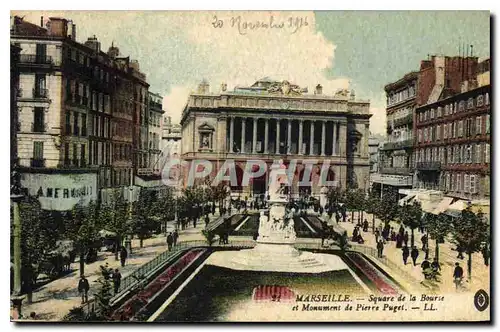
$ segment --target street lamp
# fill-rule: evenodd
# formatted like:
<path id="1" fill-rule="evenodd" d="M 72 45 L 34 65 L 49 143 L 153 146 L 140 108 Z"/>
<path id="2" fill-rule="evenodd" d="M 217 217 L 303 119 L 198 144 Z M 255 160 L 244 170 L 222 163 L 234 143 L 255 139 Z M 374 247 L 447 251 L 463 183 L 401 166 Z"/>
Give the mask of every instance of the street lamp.
<path id="1" fill-rule="evenodd" d="M 15 162 L 13 166 L 13 170 L 11 174 L 11 179 L 12 183 L 11 188 L 11 193 L 10 197 L 13 208 L 13 251 L 14 279 L 13 292 L 11 296 L 14 311 L 17 318 L 21 317 L 21 312 L 22 302 L 24 298 L 21 294 L 22 279 L 21 278 L 21 221 L 19 204 L 23 197 L 19 183 L 18 173 L 16 169 L 17 163 Z"/>

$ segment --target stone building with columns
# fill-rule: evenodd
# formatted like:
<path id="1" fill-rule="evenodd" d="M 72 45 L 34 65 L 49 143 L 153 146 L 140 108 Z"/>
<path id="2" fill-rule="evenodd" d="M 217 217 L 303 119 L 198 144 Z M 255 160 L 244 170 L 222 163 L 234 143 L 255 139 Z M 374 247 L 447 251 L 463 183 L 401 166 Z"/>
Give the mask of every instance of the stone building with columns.
<path id="1" fill-rule="evenodd" d="M 287 166 L 295 160 L 297 164 L 291 189 L 292 195 L 307 194 L 318 195 L 321 187 L 317 184 L 321 167 L 328 164 L 327 181 L 331 181 L 342 188 L 359 188 L 368 189 L 370 164 L 368 147 L 369 129 L 369 101 L 356 100 L 354 91 L 340 90 L 333 95 L 324 95 L 320 84 L 316 86 L 313 93 L 309 94 L 307 88 L 302 88 L 287 81 L 280 82 L 268 78 L 264 78 L 247 87 L 236 86 L 233 91 L 227 91 L 227 85 L 222 83 L 218 92 L 212 92 L 207 81 L 201 82 L 196 92 L 190 94 L 181 118 L 182 133 L 181 154 L 183 160 L 189 162 L 195 160 L 209 160 L 214 165 L 210 176 L 214 178 L 224 161 L 230 159 L 234 159 L 238 185 L 231 185 L 231 191 L 248 196 L 264 194 L 267 188 L 268 173 L 250 180 L 249 185 L 243 186 L 241 182 L 247 160 L 263 160 L 269 166 L 276 160 L 282 159 Z M 297 186 L 298 182 L 304 180 L 304 166 L 308 163 L 313 164 L 310 179 L 313 185 L 309 187 Z M 186 185 L 187 173 L 182 176 Z"/>

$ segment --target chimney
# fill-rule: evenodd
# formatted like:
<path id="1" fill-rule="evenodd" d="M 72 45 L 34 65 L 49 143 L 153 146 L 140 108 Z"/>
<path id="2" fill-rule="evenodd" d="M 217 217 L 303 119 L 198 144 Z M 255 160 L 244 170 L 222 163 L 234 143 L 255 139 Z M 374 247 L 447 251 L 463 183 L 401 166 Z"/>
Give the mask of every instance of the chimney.
<path id="1" fill-rule="evenodd" d="M 50 28 L 50 32 L 49 30 L 50 35 L 54 36 L 63 37 L 67 37 L 68 33 L 68 28 L 67 24 L 68 22 L 66 19 L 62 18 L 51 17 L 49 18 Z"/>
<path id="2" fill-rule="evenodd" d="M 99 53 L 101 49 L 101 44 L 98 40 L 95 35 L 93 37 L 89 37 L 87 41 L 83 44 L 86 46 L 92 49 L 95 53 Z"/>
<path id="3" fill-rule="evenodd" d="M 40 22 L 40 26 L 43 28 L 44 28 L 43 19 L 44 21 L 44 16 L 41 16 Z"/>
<path id="4" fill-rule="evenodd" d="M 317 95 L 322 95 L 322 87 L 319 83 L 315 88 L 315 90 L 314 94 Z"/>
<path id="5" fill-rule="evenodd" d="M 110 48 L 108 50 L 108 56 L 109 56 L 114 59 L 114 58 L 118 57 L 120 53 L 119 52 L 119 48 L 114 46 L 114 42 L 112 42 L 112 44 Z"/>
<path id="6" fill-rule="evenodd" d="M 224 92 L 227 90 L 227 84 L 223 82 L 221 85 L 221 91 Z"/>

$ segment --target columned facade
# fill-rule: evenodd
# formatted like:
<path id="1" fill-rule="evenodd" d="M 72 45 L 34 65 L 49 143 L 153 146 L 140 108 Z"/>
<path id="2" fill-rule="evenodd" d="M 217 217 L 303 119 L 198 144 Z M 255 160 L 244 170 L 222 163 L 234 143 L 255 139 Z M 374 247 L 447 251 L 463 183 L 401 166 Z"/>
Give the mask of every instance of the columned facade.
<path id="1" fill-rule="evenodd" d="M 357 100 L 344 89 L 331 97 L 318 93 L 311 95 L 302 94 L 296 86 L 291 89 L 274 90 L 268 85 L 285 86 L 288 82 L 274 82 L 260 81 L 250 88 L 239 88 L 231 92 L 221 91 L 217 93 L 210 92 L 206 86 L 197 93 L 190 95 L 181 119 L 182 133 L 182 159 L 189 163 L 195 160 L 207 160 L 212 162 L 212 172 L 208 175 L 214 178 L 227 159 L 235 162 L 230 171 L 235 171 L 238 179 L 238 186 L 231 185 L 231 193 L 248 196 L 265 194 L 268 172 L 257 178 L 252 178 L 247 186 L 240 183 L 248 160 L 262 160 L 267 166 L 267 172 L 272 163 L 280 159 L 289 167 L 297 163 L 290 190 L 293 195 L 310 194 L 317 197 L 321 189 L 319 179 L 323 174 L 323 169 L 327 171 L 327 180 L 336 186 L 344 188 L 353 184 L 356 188 L 368 189 L 370 164 L 367 144 L 368 140 L 362 138 L 369 135 L 369 102 Z M 210 134 L 218 139 L 211 149 L 195 149 L 206 130 L 224 131 Z M 313 185 L 309 189 L 297 184 L 302 181 L 312 181 Z M 184 185 L 187 185 L 189 166 L 185 166 Z M 356 150 L 348 156 L 348 146 L 352 142 Z M 312 171 L 305 172 L 306 164 L 313 164 Z M 357 141 L 353 143 L 350 137 L 355 137 Z M 252 166 L 254 173 L 258 166 Z M 226 125 L 217 126 L 218 122 Z"/>

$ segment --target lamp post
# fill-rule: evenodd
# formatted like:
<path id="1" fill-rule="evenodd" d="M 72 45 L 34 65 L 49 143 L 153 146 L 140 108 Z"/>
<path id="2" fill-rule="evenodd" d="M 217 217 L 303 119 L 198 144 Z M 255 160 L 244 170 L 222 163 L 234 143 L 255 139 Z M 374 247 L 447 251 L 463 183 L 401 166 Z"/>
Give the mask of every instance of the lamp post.
<path id="1" fill-rule="evenodd" d="M 16 319 L 21 317 L 21 309 L 24 298 L 21 294 L 22 281 L 21 274 L 21 267 L 22 263 L 21 258 L 21 227 L 20 206 L 19 208 L 20 202 L 24 196 L 22 195 L 17 171 L 17 163 L 15 160 L 11 174 L 11 193 L 10 197 L 13 210 L 13 264 L 14 271 L 13 290 L 11 298 L 13 313 L 13 318 Z"/>

